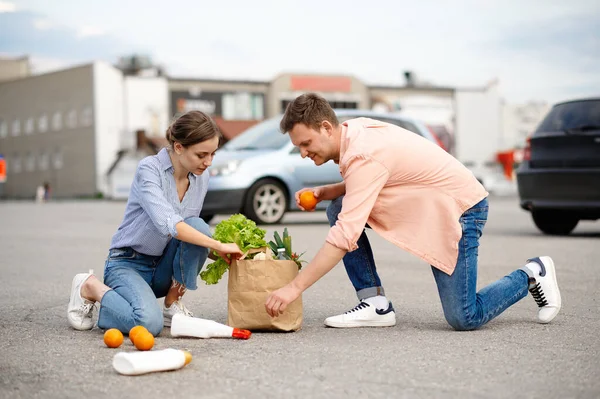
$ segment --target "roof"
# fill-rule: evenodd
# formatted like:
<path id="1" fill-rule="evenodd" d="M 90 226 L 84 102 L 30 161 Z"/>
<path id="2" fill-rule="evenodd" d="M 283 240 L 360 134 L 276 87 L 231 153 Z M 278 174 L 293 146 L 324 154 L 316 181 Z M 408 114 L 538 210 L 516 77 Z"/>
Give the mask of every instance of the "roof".
<path id="1" fill-rule="evenodd" d="M 221 117 L 213 117 L 222 134 L 227 141 L 235 137 L 242 132 L 262 121 L 258 120 L 226 120 Z"/>

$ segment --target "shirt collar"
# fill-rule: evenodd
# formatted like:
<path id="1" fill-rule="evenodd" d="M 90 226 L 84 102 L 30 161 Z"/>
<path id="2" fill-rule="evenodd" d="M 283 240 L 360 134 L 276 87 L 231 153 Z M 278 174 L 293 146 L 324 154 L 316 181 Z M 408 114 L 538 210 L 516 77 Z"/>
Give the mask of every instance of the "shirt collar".
<path id="1" fill-rule="evenodd" d="M 346 121 L 341 124 L 341 135 L 340 150 L 339 159 L 338 163 L 340 163 L 347 149 L 347 135 L 349 127 L 348 125 L 348 121 Z"/>
<path id="2" fill-rule="evenodd" d="M 169 168 L 173 168 L 173 166 L 167 148 L 162 148 L 157 155 L 159 162 L 161 166 L 162 170 L 168 170 Z"/>

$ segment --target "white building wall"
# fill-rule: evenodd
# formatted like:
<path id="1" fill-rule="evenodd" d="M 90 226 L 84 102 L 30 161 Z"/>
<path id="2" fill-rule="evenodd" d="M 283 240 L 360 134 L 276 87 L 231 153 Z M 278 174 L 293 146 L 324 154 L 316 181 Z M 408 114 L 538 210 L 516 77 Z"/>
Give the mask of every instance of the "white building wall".
<path id="1" fill-rule="evenodd" d="M 166 78 L 162 77 L 141 77 L 129 76 L 124 78 L 125 108 L 125 130 L 120 142 L 123 149 L 135 147 L 135 130 L 144 130 L 149 137 L 163 137 L 170 122 L 169 109 L 169 102 L 168 83 Z"/>
<path id="2" fill-rule="evenodd" d="M 103 62 L 95 62 L 94 67 L 94 103 L 95 125 L 95 146 L 96 186 L 98 191 L 108 196 L 109 191 L 106 174 L 116 157 L 120 144 L 120 138 L 124 128 L 124 118 L 123 77 L 121 71 Z"/>
<path id="3" fill-rule="evenodd" d="M 483 90 L 465 90 L 457 89 L 455 101 L 456 113 L 455 153 L 457 158 L 466 165 L 476 167 L 483 166 L 486 162 L 495 161 L 496 154 L 502 144 L 502 136 L 501 119 L 502 115 L 501 100 L 496 83 L 492 84 Z"/>

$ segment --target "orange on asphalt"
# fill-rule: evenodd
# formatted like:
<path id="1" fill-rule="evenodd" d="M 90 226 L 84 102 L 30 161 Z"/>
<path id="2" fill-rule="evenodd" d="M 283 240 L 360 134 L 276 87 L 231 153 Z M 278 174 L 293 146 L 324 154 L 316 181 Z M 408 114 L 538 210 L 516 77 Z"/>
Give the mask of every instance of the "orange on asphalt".
<path id="1" fill-rule="evenodd" d="M 118 348 L 123 342 L 124 338 L 122 332 L 117 329 L 113 328 L 108 330 L 104 333 L 104 343 L 110 348 Z"/>
<path id="2" fill-rule="evenodd" d="M 311 210 L 315 208 L 318 201 L 317 200 L 312 191 L 306 191 L 300 194 L 300 206 L 301 206 L 306 210 Z"/>
<path id="3" fill-rule="evenodd" d="M 150 332 L 146 331 L 139 331 L 135 336 L 134 340 L 134 344 L 137 349 L 141 351 L 146 351 L 152 349 L 154 342 L 154 337 Z"/>
<path id="4" fill-rule="evenodd" d="M 147 333 L 147 329 L 143 326 L 139 325 L 135 326 L 129 331 L 129 338 L 131 341 L 133 345 L 135 337 L 140 331 L 146 331 Z"/>

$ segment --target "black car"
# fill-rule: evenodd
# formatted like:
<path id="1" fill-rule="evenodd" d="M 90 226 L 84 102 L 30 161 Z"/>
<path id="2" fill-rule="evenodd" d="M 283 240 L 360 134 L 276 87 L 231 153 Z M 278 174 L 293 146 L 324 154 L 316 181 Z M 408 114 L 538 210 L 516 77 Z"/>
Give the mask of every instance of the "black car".
<path id="1" fill-rule="evenodd" d="M 534 223 L 543 233 L 557 235 L 567 235 L 574 229 L 580 220 L 596 220 L 600 218 L 600 98 L 591 98 L 555 104 L 529 139 L 524 152 L 524 159 L 517 172 L 518 187 L 521 207 L 531 212 Z"/>

